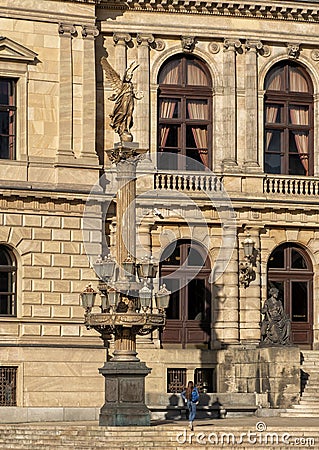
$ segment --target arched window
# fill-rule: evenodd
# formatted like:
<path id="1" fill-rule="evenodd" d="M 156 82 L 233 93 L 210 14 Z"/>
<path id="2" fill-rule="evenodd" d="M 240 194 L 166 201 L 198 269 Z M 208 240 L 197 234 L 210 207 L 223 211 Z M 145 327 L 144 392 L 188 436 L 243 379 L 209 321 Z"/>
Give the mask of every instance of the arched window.
<path id="1" fill-rule="evenodd" d="M 181 240 L 170 245 L 162 253 L 160 270 L 161 282 L 166 284 L 167 288 L 172 291 L 169 304 L 167 311 L 167 319 L 165 329 L 162 335 L 162 342 L 167 343 L 182 344 L 183 348 L 190 344 L 199 344 L 208 347 L 210 340 L 211 304 L 211 297 L 209 281 L 210 271 L 210 264 L 207 252 L 201 245 L 188 240 Z"/>
<path id="2" fill-rule="evenodd" d="M 271 287 L 276 287 L 279 291 L 279 298 L 283 303 L 284 308 L 291 320 L 292 336 L 292 341 L 296 344 L 311 346 L 312 342 L 313 309 L 312 298 L 312 288 L 313 272 L 311 262 L 307 254 L 301 247 L 287 243 L 281 245 L 274 250 L 270 256 L 268 263 L 268 292 Z"/>
<path id="3" fill-rule="evenodd" d="M 313 174 L 313 87 L 309 76 L 305 69 L 293 62 L 287 61 L 275 65 L 269 72 L 265 81 L 265 153 L 264 162 L 265 172 L 276 174 L 299 175 L 307 176 Z"/>
<path id="4" fill-rule="evenodd" d="M 169 59 L 163 66 L 159 74 L 158 121 L 159 125 L 158 142 L 158 165 L 159 169 L 182 170 L 203 170 L 203 166 L 210 167 L 211 163 L 210 149 L 211 135 L 211 79 L 206 66 L 203 62 L 190 55 L 182 55 Z M 190 158 L 179 158 L 179 154 Z"/>
<path id="5" fill-rule="evenodd" d="M 13 254 L 9 248 L 3 245 L 0 245 L 0 316 L 15 316 L 16 314 L 16 262 Z"/>

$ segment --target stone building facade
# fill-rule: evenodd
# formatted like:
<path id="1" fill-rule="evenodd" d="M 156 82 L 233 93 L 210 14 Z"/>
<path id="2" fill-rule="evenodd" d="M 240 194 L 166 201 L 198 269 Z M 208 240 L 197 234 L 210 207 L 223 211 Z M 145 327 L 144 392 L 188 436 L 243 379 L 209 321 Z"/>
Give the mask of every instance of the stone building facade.
<path id="1" fill-rule="evenodd" d="M 78 296 L 87 283 L 97 281 L 89 260 L 107 249 L 115 256 L 116 178 L 106 153 L 118 139 L 109 126 L 112 88 L 107 84 L 100 62 L 103 55 L 120 75 L 133 60 L 139 65 L 133 77 L 141 98 L 135 102 L 133 140 L 149 152 L 137 169 L 137 259 L 149 254 L 160 260 L 160 275 L 172 292 L 165 331 L 140 338 L 138 345 L 139 356 L 153 371 L 145 380 L 149 406 L 165 406 L 186 380 L 190 378 L 227 401 L 284 408 L 299 400 L 300 349 L 319 349 L 318 293 L 318 195 L 319 191 L 318 126 L 319 55 L 318 26 L 318 2 L 269 2 L 260 0 L 234 4 L 211 1 L 134 0 L 47 0 L 28 2 L 0 0 L 1 19 L 0 74 L 2 129 L 0 176 L 0 217 L 2 293 L 0 323 L 0 363 L 2 382 L 0 418 L 7 418 L 11 407 L 17 420 L 92 418 L 102 403 L 103 380 L 97 372 L 105 358 L 105 350 L 96 332 L 83 328 L 83 310 Z M 271 287 L 276 287 L 291 322 L 292 347 L 260 347 L 262 308 Z M 243 244 L 249 235 L 255 248 L 247 267 Z"/>

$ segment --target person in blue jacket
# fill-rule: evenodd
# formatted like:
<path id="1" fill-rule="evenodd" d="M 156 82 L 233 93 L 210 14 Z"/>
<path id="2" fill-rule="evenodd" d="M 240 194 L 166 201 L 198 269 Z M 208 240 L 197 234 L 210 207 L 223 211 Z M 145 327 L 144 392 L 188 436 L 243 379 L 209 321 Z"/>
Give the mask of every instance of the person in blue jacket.
<path id="1" fill-rule="evenodd" d="M 196 406 L 198 403 L 199 399 L 199 395 L 197 387 L 195 386 L 194 385 L 193 381 L 189 381 L 186 389 L 182 391 L 181 395 L 182 395 L 183 400 L 187 402 L 187 407 L 189 411 L 189 426 L 190 430 L 193 430 L 193 422 L 195 418 L 196 414 Z"/>

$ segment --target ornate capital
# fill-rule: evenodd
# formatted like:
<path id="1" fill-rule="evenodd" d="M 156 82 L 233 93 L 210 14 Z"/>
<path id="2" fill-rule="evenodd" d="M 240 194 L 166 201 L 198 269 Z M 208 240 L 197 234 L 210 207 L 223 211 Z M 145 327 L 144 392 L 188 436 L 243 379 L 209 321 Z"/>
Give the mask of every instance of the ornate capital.
<path id="1" fill-rule="evenodd" d="M 255 40 L 246 40 L 245 46 L 245 50 L 248 51 L 253 50 L 251 51 L 259 52 L 263 49 L 263 45 L 261 41 Z"/>
<path id="2" fill-rule="evenodd" d="M 183 52 L 189 53 L 193 52 L 196 44 L 196 38 L 193 36 L 181 36 L 182 46 L 182 47 Z"/>
<path id="3" fill-rule="evenodd" d="M 93 25 L 82 25 L 82 37 L 85 38 L 89 38 L 93 39 L 99 35 L 99 31 L 97 27 Z"/>
<path id="4" fill-rule="evenodd" d="M 296 59 L 299 57 L 300 53 L 300 43 L 287 43 L 287 53 L 288 57 L 292 59 Z"/>
<path id="5" fill-rule="evenodd" d="M 77 33 L 75 25 L 71 24 L 63 23 L 59 23 L 58 32 L 61 35 L 59 36 L 63 36 L 67 37 L 76 36 Z"/>
<path id="6" fill-rule="evenodd" d="M 231 51 L 235 52 L 241 49 L 242 45 L 239 39 L 224 39 L 224 51 Z"/>
<path id="7" fill-rule="evenodd" d="M 132 41 L 132 38 L 130 34 L 126 33 L 114 33 L 113 36 L 113 40 L 115 45 L 124 45 L 124 46 L 128 44 Z"/>
<path id="8" fill-rule="evenodd" d="M 138 33 L 136 38 L 138 45 L 150 46 L 154 44 L 155 43 L 155 39 L 153 35 L 151 34 L 146 34 Z"/>

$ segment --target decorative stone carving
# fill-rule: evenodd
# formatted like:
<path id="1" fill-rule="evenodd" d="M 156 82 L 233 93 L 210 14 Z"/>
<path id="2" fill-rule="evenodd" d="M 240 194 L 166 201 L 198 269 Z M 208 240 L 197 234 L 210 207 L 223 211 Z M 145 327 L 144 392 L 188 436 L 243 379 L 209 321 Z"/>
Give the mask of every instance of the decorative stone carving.
<path id="1" fill-rule="evenodd" d="M 182 50 L 187 53 L 189 53 L 193 52 L 196 44 L 196 38 L 192 36 L 181 36 L 182 46 Z"/>
<path id="2" fill-rule="evenodd" d="M 161 39 L 155 39 L 154 45 L 155 44 L 152 48 L 153 48 L 157 51 L 163 51 L 165 48 L 165 42 Z"/>
<path id="3" fill-rule="evenodd" d="M 290 319 L 285 312 L 283 308 L 282 302 L 278 299 L 279 291 L 277 288 L 271 288 L 269 292 L 270 297 L 265 302 L 261 311 L 264 316 L 261 326 L 261 341 L 260 346 L 270 346 L 277 345 L 279 346 L 290 345 L 291 322 Z"/>
<path id="4" fill-rule="evenodd" d="M 71 24 L 61 23 L 59 23 L 58 31 L 60 35 L 72 37 L 70 36 L 76 36 L 77 33 L 75 25 Z"/>
<path id="5" fill-rule="evenodd" d="M 126 33 L 114 33 L 113 36 L 113 41 L 115 45 L 123 45 L 125 46 L 131 43 L 132 42 L 132 38 L 130 34 Z"/>
<path id="6" fill-rule="evenodd" d="M 259 53 L 263 48 L 263 45 L 261 41 L 255 40 L 248 40 L 250 39 L 246 40 L 245 47 L 246 51 L 253 50 Z"/>
<path id="7" fill-rule="evenodd" d="M 99 35 L 99 31 L 97 27 L 96 26 L 88 25 L 82 25 L 82 37 L 85 38 L 93 38 L 93 39 Z"/>
<path id="8" fill-rule="evenodd" d="M 242 49 L 242 45 L 239 39 L 224 39 L 224 51 L 232 51 L 234 52 L 239 51 Z"/>
<path id="9" fill-rule="evenodd" d="M 148 45 L 153 46 L 153 45 L 155 42 L 154 36 L 150 34 L 141 34 L 140 32 L 137 36 L 136 40 L 139 46 L 140 45 Z"/>
<path id="10" fill-rule="evenodd" d="M 311 58 L 315 61 L 319 61 L 319 49 L 313 49 L 311 53 Z"/>
<path id="11" fill-rule="evenodd" d="M 208 47 L 210 52 L 213 54 L 217 54 L 220 50 L 220 46 L 219 44 L 215 42 L 211 42 Z"/>
<path id="12" fill-rule="evenodd" d="M 288 57 L 292 59 L 296 59 L 299 57 L 300 53 L 300 44 L 298 43 L 292 43 L 294 44 L 287 43 L 287 53 Z"/>

